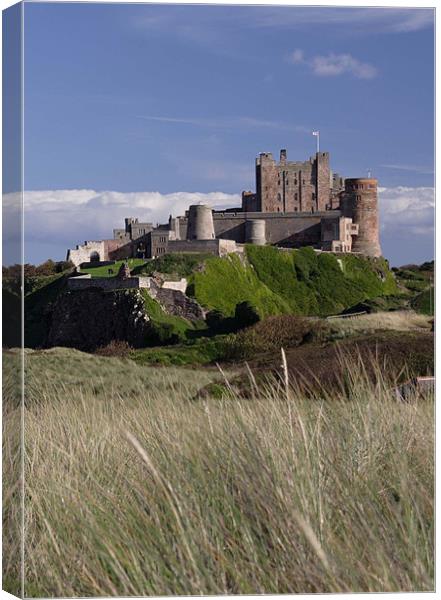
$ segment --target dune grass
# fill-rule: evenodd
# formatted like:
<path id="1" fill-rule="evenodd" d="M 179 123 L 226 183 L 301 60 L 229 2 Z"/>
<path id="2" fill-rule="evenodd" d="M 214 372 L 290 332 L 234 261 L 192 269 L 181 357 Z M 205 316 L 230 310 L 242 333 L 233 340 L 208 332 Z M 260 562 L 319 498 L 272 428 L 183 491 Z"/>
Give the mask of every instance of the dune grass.
<path id="1" fill-rule="evenodd" d="M 399 311 L 383 312 L 361 315 L 352 318 L 334 319 L 326 321 L 331 325 L 333 330 L 343 333 L 346 335 L 354 334 L 360 332 L 366 332 L 382 330 L 405 331 L 420 330 L 422 329 L 430 331 L 431 326 L 429 317 L 422 314 L 418 314 L 413 311 L 408 310 L 406 311 Z"/>
<path id="2" fill-rule="evenodd" d="M 231 395 L 195 401 L 196 388 L 223 376 L 217 372 L 140 367 L 134 364 L 76 353 L 57 351 L 26 354 L 29 381 L 26 414 L 26 597 L 44 596 L 141 595 L 406 591 L 433 590 L 433 399 L 397 404 L 386 378 L 379 371 L 376 381 L 369 380 L 357 362 L 347 364 L 351 386 L 331 397 L 324 391 L 306 401 L 300 389 L 283 386 L 283 377 L 260 385 L 248 401 Z M 84 386 L 74 384 L 74 377 L 86 366 L 103 380 L 98 393 L 93 392 L 93 378 Z M 6 580 L 11 588 L 18 578 L 16 562 L 6 563 Z M 130 393 L 125 392 L 118 379 L 132 383 Z M 12 420 L 17 410 L 11 403 L 7 414 Z M 62 386 L 66 370 L 70 377 L 70 385 Z M 13 460 L 4 461 L 8 477 Z M 11 540 L 5 551 L 14 554 Z"/>

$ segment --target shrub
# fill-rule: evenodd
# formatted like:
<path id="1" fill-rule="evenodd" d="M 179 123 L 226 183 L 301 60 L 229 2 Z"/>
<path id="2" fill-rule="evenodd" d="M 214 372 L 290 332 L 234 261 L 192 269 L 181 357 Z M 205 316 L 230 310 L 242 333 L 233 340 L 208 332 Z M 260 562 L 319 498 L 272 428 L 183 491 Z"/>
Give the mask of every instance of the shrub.
<path id="1" fill-rule="evenodd" d="M 423 313 L 423 314 L 432 315 L 434 314 L 434 306 L 435 302 L 434 293 L 434 289 L 432 287 L 422 292 L 413 298 L 411 302 L 411 306 L 415 311 Z"/>
<path id="2" fill-rule="evenodd" d="M 236 305 L 235 314 L 235 318 L 238 328 L 241 328 L 251 326 L 260 321 L 260 317 L 259 313 L 257 309 L 250 301 L 245 301 Z"/>
<path id="3" fill-rule="evenodd" d="M 121 340 L 113 340 L 105 346 L 98 348 L 95 352 L 95 354 L 105 357 L 118 357 L 123 358 L 127 357 L 133 349 L 128 343 L 127 341 Z"/>
<path id="4" fill-rule="evenodd" d="M 270 317 L 233 335 L 226 336 L 223 342 L 223 358 L 227 360 L 239 359 L 247 359 L 261 353 L 278 351 L 282 348 L 290 348 L 298 346 L 304 342 L 323 338 L 328 330 L 328 326 L 320 322 L 294 315 L 280 315 Z"/>
<path id="5" fill-rule="evenodd" d="M 151 334 L 148 341 L 153 344 L 164 345 L 171 345 L 178 344 L 186 340 L 185 332 L 174 323 L 170 322 L 157 322 L 151 321 Z"/>

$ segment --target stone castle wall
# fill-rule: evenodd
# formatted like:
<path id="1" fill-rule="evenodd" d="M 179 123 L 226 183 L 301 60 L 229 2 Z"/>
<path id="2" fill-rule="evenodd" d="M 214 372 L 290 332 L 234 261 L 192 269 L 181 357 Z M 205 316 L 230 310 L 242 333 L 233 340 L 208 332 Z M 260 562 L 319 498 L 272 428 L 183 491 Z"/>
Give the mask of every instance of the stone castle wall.
<path id="1" fill-rule="evenodd" d="M 238 248 L 235 240 L 227 239 L 199 240 L 188 240 L 185 239 L 181 240 L 172 240 L 168 242 L 167 248 L 169 252 L 184 253 L 203 253 L 212 254 L 216 256 L 224 256 L 230 253 L 240 251 L 240 248 Z"/>
<path id="2" fill-rule="evenodd" d="M 256 161 L 256 198 L 250 192 L 245 192 L 242 197 L 243 211 L 252 208 L 257 211 L 268 212 L 310 212 L 324 211 L 331 208 L 331 174 L 329 160 L 329 153 L 325 152 L 318 153 L 308 161 L 300 162 L 287 161 L 286 150 L 281 150 L 279 164 L 275 161 L 271 153 L 261 153 Z"/>
<path id="3" fill-rule="evenodd" d="M 345 180 L 345 192 L 342 199 L 342 208 L 345 216 L 352 218 L 353 222 L 358 225 L 358 235 L 354 237 L 352 251 L 372 256 L 381 256 L 381 249 L 379 239 L 379 224 L 378 211 L 377 180 L 370 178 L 357 178 Z"/>
<path id="4" fill-rule="evenodd" d="M 321 225 L 322 219 L 331 219 L 340 217 L 340 211 L 327 211 L 312 213 L 273 213 L 213 212 L 213 220 L 216 238 L 222 238 L 222 242 L 229 240 L 241 244 L 250 242 L 247 233 L 247 221 L 257 220 L 265 222 L 265 229 L 266 243 L 289 247 L 298 247 L 302 245 L 319 245 L 321 238 Z M 181 242 L 169 242 L 169 251 L 189 251 L 189 242 L 185 242 L 186 250 Z M 179 220 L 181 238 L 186 236 L 187 221 L 185 217 Z"/>
<path id="5" fill-rule="evenodd" d="M 151 284 L 151 277 L 132 277 L 125 279 L 120 279 L 116 277 L 103 278 L 99 277 L 93 278 L 89 275 L 81 275 L 83 276 L 72 277 L 67 280 L 68 288 L 72 290 L 82 290 L 90 288 L 96 288 L 108 290 L 150 288 Z"/>

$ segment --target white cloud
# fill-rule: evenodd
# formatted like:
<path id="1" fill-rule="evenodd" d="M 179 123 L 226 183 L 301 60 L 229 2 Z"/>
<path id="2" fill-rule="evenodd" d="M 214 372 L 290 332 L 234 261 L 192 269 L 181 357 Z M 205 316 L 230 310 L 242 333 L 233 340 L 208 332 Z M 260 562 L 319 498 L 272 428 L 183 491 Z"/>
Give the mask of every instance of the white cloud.
<path id="1" fill-rule="evenodd" d="M 370 79 L 376 76 L 377 70 L 375 67 L 367 63 L 363 63 L 349 54 L 341 54 L 337 55 L 332 53 L 326 56 L 317 56 L 312 59 L 311 64 L 313 72 L 319 76 L 337 76 L 347 73 L 351 74 L 360 79 Z"/>
<path id="2" fill-rule="evenodd" d="M 299 49 L 296 49 L 291 55 L 291 61 L 292 63 L 297 64 L 304 62 L 304 54 L 303 50 Z"/>
<path id="3" fill-rule="evenodd" d="M 409 237 L 409 243 L 411 243 L 411 236 L 429 235 L 433 236 L 434 230 L 434 217 L 435 199 L 434 188 L 430 187 L 410 187 L 398 186 L 387 188 L 385 187 L 379 188 L 380 225 L 383 235 L 392 235 L 395 233 L 406 233 Z"/>
<path id="4" fill-rule="evenodd" d="M 377 69 L 371 64 L 362 62 L 351 55 L 347 53 L 341 54 L 337 54 L 331 53 L 327 55 L 318 55 L 309 59 L 305 58 L 304 52 L 297 48 L 287 59 L 293 64 L 304 64 L 308 66 L 315 75 L 325 77 L 339 76 L 345 74 L 349 74 L 360 79 L 373 79 L 377 74 Z"/>
<path id="5" fill-rule="evenodd" d="M 27 261 L 38 263 L 49 257 L 59 260 L 65 256 L 66 249 L 86 240 L 97 240 L 112 237 L 112 230 L 123 226 L 124 217 L 132 216 L 153 224 L 166 222 L 169 214 L 182 215 L 191 203 L 203 202 L 219 209 L 241 205 L 240 194 L 184 192 L 165 194 L 157 192 L 129 192 L 83 190 L 70 190 L 28 191 L 24 196 L 25 249 Z M 433 187 L 399 187 L 379 187 L 380 226 L 382 243 L 388 257 L 393 255 L 393 262 L 400 265 L 413 260 L 419 246 L 430 244 L 434 234 L 434 212 L 435 200 Z M 10 222 L 17 219 L 18 194 L 6 194 L 3 198 L 4 222 Z M 406 239 L 406 248 L 402 247 L 402 239 Z M 18 261 L 13 257 L 12 262 Z"/>
<path id="6" fill-rule="evenodd" d="M 195 192 L 179 192 L 168 194 L 162 194 L 158 192 L 125 192 L 84 190 L 61 190 L 27 191 L 24 195 L 24 214 L 25 240 L 60 243 L 64 243 L 66 248 L 89 239 L 104 239 L 113 237 L 112 230 L 123 226 L 125 217 L 131 216 L 138 217 L 142 222 L 162 223 L 167 221 L 170 214 L 182 215 L 190 204 L 202 202 L 216 208 L 240 206 L 241 200 L 240 195 L 220 192 L 203 193 Z M 3 207 L 6 219 L 11 218 L 16 211 L 18 196 L 14 194 L 6 194 L 3 199 Z"/>

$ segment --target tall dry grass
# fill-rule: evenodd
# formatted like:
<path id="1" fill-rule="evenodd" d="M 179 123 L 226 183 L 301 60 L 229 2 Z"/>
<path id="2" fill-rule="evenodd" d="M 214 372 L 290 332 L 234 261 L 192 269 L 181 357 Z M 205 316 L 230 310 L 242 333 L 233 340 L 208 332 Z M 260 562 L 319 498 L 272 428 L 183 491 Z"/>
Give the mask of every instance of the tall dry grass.
<path id="1" fill-rule="evenodd" d="M 333 319 L 328 321 L 332 328 L 347 335 L 364 331 L 368 332 L 382 330 L 406 331 L 419 330 L 425 330 L 430 331 L 432 318 L 426 315 L 420 314 L 410 310 L 404 311 L 399 311 L 381 312 L 362 315 L 351 318 L 347 318 Z"/>
<path id="2" fill-rule="evenodd" d="M 150 382 L 129 395 L 109 383 L 108 392 L 96 394 L 73 385 L 57 392 L 56 382 L 37 379 L 26 407 L 26 596 L 146 595 L 329 592 L 418 591 L 433 589 L 433 401 L 397 403 L 383 377 L 368 381 L 361 368 L 352 369 L 350 390 L 330 398 L 324 392 L 306 400 L 300 390 L 273 383 L 256 389 L 250 401 L 228 396 L 223 399 L 193 400 L 199 380 L 215 376 L 188 370 L 139 368 L 139 381 Z M 93 358 L 95 366 L 116 365 L 116 359 Z M 10 564 L 9 581 L 18 577 Z"/>

